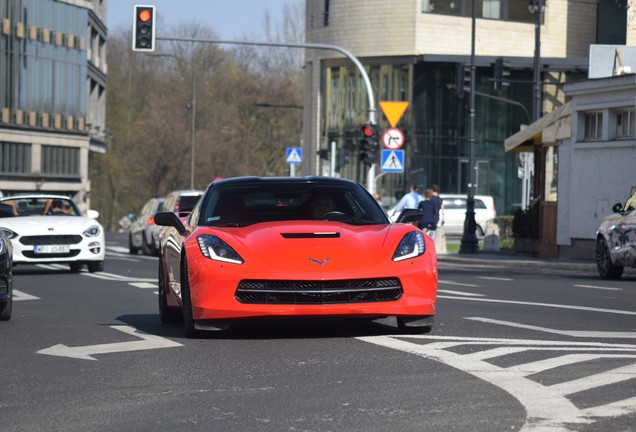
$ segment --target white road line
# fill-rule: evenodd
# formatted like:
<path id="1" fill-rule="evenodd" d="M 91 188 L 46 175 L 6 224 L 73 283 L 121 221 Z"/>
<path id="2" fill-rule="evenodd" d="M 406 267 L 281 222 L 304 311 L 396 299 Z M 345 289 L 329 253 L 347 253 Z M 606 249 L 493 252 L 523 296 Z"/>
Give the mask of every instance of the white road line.
<path id="1" fill-rule="evenodd" d="M 13 301 L 36 300 L 39 300 L 40 298 L 14 289 L 13 292 Z"/>
<path id="2" fill-rule="evenodd" d="M 636 315 L 636 311 L 629 311 L 613 309 L 595 308 L 582 306 L 542 303 L 518 301 L 506 300 L 490 299 L 478 298 L 462 297 L 442 296 L 438 296 L 438 298 L 461 300 L 470 301 L 487 302 L 507 304 L 513 304 L 533 306 L 555 308 L 574 310 L 579 310 L 603 313 L 607 313 L 625 315 Z"/>
<path id="3" fill-rule="evenodd" d="M 459 286 L 472 287 L 481 287 L 481 285 L 470 284 L 454 282 L 452 281 L 442 280 L 438 280 L 438 284 L 442 284 Z"/>
<path id="4" fill-rule="evenodd" d="M 129 285 L 139 288 L 144 289 L 155 289 L 157 288 L 157 284 L 155 282 L 155 284 L 144 282 L 139 282 L 137 283 L 129 283 Z"/>
<path id="5" fill-rule="evenodd" d="M 114 281 L 129 282 L 147 282 L 151 283 L 155 282 L 156 284 L 157 278 L 145 278 L 125 276 L 117 274 L 104 272 L 97 272 L 95 273 L 82 273 L 82 275 L 95 278 Z"/>
<path id="6" fill-rule="evenodd" d="M 622 291 L 622 288 L 607 287 L 603 287 L 591 285 L 585 285 L 575 284 L 574 287 L 584 288 L 597 289 L 601 290 L 618 291 Z"/>
<path id="7" fill-rule="evenodd" d="M 550 389 L 555 391 L 562 395 L 567 396 L 579 392 L 607 385 L 618 383 L 636 378 L 636 364 L 629 365 L 592 375 L 587 376 L 579 379 L 566 382 L 549 386 Z"/>
<path id="8" fill-rule="evenodd" d="M 486 295 L 481 294 L 465 292 L 449 290 L 438 290 L 438 293 L 441 292 L 448 294 L 458 295 L 469 296 L 483 297 Z"/>
<path id="9" fill-rule="evenodd" d="M 471 358 L 475 360 L 484 360 L 503 356 L 529 350 L 528 347 L 498 347 L 500 348 L 489 349 L 468 354 L 464 355 Z"/>
<path id="10" fill-rule="evenodd" d="M 602 353 L 594 354 L 587 353 L 583 354 L 569 354 L 528 363 L 516 365 L 506 369 L 516 371 L 526 376 L 541 372 L 558 367 L 598 359 L 614 359 L 618 358 L 629 359 L 636 359 L 636 354 L 606 354 Z"/>
<path id="11" fill-rule="evenodd" d="M 587 408 L 583 410 L 584 413 L 592 417 L 615 417 L 636 412 L 636 397 L 627 399 L 604 405 Z"/>
<path id="12" fill-rule="evenodd" d="M 491 280 L 502 281 L 512 281 L 515 280 L 511 278 L 495 277 L 494 277 L 476 276 L 477 279 Z"/>
<path id="13" fill-rule="evenodd" d="M 465 317 L 465 319 L 506 326 L 510 327 L 528 329 L 548 333 L 581 338 L 599 338 L 632 339 L 636 339 L 636 332 L 617 332 L 595 331 L 560 330 L 548 328 L 505 321 L 479 317 Z"/>

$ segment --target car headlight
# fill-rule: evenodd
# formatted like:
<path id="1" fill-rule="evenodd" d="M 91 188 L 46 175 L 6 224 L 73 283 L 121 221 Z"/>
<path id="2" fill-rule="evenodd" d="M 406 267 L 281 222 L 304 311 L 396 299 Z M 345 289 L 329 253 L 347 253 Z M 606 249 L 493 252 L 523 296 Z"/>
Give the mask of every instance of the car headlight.
<path id="1" fill-rule="evenodd" d="M 392 259 L 395 261 L 400 261 L 423 255 L 426 249 L 425 245 L 424 234 L 420 231 L 411 231 L 405 235 L 394 252 Z"/>
<path id="2" fill-rule="evenodd" d="M 100 227 L 96 225 L 94 225 L 90 227 L 83 232 L 83 235 L 87 237 L 95 237 L 99 235 L 101 230 L 100 231 Z"/>
<path id="3" fill-rule="evenodd" d="M 202 254 L 207 258 L 228 263 L 242 264 L 244 261 L 228 244 L 218 237 L 210 235 L 201 235 L 197 237 L 198 244 Z"/>
<path id="4" fill-rule="evenodd" d="M 11 239 L 17 237 L 17 233 L 16 233 L 12 231 L 7 228 L 0 228 L 0 230 L 4 235 L 7 239 Z"/>

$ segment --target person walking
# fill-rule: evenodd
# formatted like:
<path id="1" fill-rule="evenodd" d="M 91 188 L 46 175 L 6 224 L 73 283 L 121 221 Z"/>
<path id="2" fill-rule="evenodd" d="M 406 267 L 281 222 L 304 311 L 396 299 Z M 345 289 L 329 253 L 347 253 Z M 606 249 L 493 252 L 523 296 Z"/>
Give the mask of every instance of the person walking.
<path id="1" fill-rule="evenodd" d="M 433 184 L 431 187 L 432 196 L 431 199 L 435 205 L 438 223 L 439 226 L 443 226 L 445 222 L 444 212 L 444 208 L 443 199 L 439 195 L 439 188 L 437 184 Z"/>
<path id="2" fill-rule="evenodd" d="M 435 203 L 432 199 L 433 195 L 432 189 L 427 189 L 424 193 L 424 200 L 419 203 L 417 208 L 422 211 L 423 215 L 419 227 L 421 229 L 426 233 L 434 240 L 438 222 L 438 215 Z"/>
<path id="3" fill-rule="evenodd" d="M 400 200 L 391 210 L 389 214 L 393 215 L 400 212 L 404 209 L 417 209 L 419 204 L 424 198 L 418 193 L 418 184 L 410 184 L 410 192 L 404 195 Z"/>

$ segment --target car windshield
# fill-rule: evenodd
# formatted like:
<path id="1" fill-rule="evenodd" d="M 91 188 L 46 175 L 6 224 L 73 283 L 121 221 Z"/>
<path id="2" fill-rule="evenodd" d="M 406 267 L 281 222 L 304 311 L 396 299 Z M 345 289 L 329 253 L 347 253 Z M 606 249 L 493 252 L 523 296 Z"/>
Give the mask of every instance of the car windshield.
<path id="1" fill-rule="evenodd" d="M 14 216 L 79 216 L 81 213 L 72 200 L 66 198 L 50 197 L 13 197 L 2 200 L 1 202 L 12 206 L 14 211 Z"/>
<path id="2" fill-rule="evenodd" d="M 261 222 L 307 220 L 330 220 L 355 225 L 384 224 L 389 223 L 385 214 L 371 195 L 358 185 L 298 183 L 255 182 L 250 184 L 232 185 L 210 189 L 204 203 L 199 220 L 201 225 L 216 226 L 243 226 Z"/>

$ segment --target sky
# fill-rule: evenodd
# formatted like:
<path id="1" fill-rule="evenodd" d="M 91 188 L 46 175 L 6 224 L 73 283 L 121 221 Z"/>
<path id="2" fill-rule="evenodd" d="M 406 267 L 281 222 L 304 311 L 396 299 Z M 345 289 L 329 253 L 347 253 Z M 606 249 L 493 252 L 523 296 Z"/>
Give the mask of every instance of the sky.
<path id="1" fill-rule="evenodd" d="M 171 27 L 181 23 L 188 23 L 194 21 L 209 25 L 221 39 L 234 40 L 240 40 L 247 36 L 257 36 L 263 34 L 265 10 L 269 11 L 273 26 L 280 21 L 284 4 L 295 4 L 300 0 L 145 0 L 107 0 L 107 25 L 110 32 L 120 27 L 132 29 L 133 5 L 140 4 L 155 5 L 159 23 L 166 23 Z M 161 29 L 157 29 L 159 35 Z"/>

